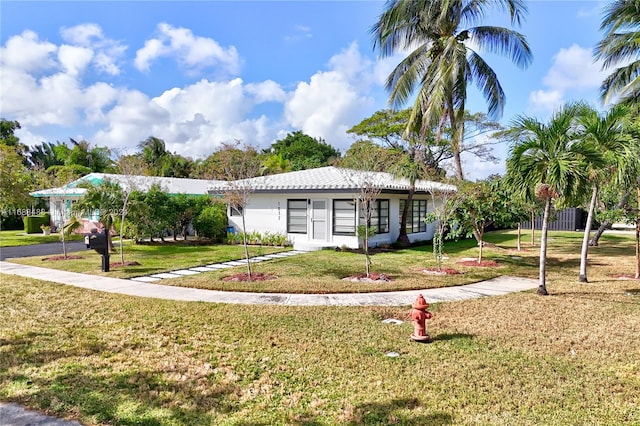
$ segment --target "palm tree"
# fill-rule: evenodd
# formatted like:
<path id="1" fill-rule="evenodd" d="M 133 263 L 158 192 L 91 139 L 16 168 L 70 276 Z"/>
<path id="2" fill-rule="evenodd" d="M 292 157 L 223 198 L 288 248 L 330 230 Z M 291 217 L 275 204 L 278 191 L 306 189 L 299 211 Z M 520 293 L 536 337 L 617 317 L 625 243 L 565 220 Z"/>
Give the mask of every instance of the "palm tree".
<path id="1" fill-rule="evenodd" d="M 585 138 L 593 143 L 598 150 L 603 153 L 606 167 L 596 167 L 589 165 L 589 176 L 592 186 L 592 191 L 582 245 L 579 278 L 579 282 L 588 282 L 587 273 L 587 262 L 590 233 L 596 205 L 601 184 L 607 181 L 612 181 L 618 185 L 625 185 L 625 163 L 628 163 L 629 155 L 624 130 L 624 122 L 629 112 L 627 108 L 622 106 L 614 106 L 604 116 L 591 108 L 585 108 L 578 120 L 580 126 Z"/>
<path id="2" fill-rule="evenodd" d="M 601 86 L 601 96 L 604 102 L 608 103 L 615 98 L 620 102 L 637 102 L 640 96 L 640 3 L 636 0 L 616 0 L 611 2 L 606 6 L 601 24 L 601 30 L 607 31 L 604 37 L 595 48 L 595 58 L 603 61 L 603 69 L 616 68 L 605 80 Z"/>
<path id="3" fill-rule="evenodd" d="M 516 188 L 524 194 L 535 188 L 536 196 L 545 202 L 540 243 L 539 279 L 538 295 L 547 295 L 546 282 L 546 262 L 548 221 L 553 199 L 560 197 L 569 200 L 577 199 L 586 189 L 588 182 L 588 165 L 595 167 L 602 164 L 602 155 L 591 143 L 582 138 L 576 123 L 576 118 L 585 106 L 574 104 L 564 106 L 552 115 L 548 124 L 541 123 L 535 119 L 527 117 L 517 117 L 511 126 L 510 134 L 514 143 L 507 160 L 507 178 L 511 187 Z"/>
<path id="4" fill-rule="evenodd" d="M 464 116 L 468 82 L 475 82 L 488 103 L 488 113 L 493 118 L 498 118 L 502 114 L 506 98 L 496 74 L 478 52 L 482 50 L 507 56 L 521 68 L 527 67 L 532 59 L 531 51 L 523 35 L 507 28 L 492 26 L 477 26 L 492 8 L 508 13 L 512 24 L 519 24 L 527 10 L 523 0 L 389 0 L 385 10 L 371 30 L 374 37 L 374 47 L 379 47 L 381 57 L 387 57 L 408 49 L 413 49 L 409 54 L 392 72 L 387 79 L 386 87 L 390 92 L 389 104 L 395 109 L 407 102 L 419 85 L 419 90 L 413 106 L 406 133 L 414 132 L 423 135 L 425 129 L 436 126 L 442 131 L 448 121 L 451 138 L 451 143 L 457 178 L 463 179 L 460 149 L 464 133 Z"/>

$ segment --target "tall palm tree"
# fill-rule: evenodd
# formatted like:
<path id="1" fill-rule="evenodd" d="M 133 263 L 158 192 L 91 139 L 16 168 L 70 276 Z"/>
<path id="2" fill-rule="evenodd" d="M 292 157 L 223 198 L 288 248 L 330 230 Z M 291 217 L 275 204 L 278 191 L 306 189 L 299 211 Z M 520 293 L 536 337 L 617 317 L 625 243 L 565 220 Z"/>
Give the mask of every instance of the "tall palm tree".
<path id="1" fill-rule="evenodd" d="M 511 126 L 510 134 L 514 144 L 511 149 L 507 161 L 507 178 L 511 186 L 524 194 L 535 188 L 536 195 L 545 202 L 540 242 L 539 281 L 538 294 L 547 296 L 546 281 L 546 261 L 548 222 L 553 199 L 560 197 L 570 200 L 578 198 L 588 186 L 588 165 L 595 167 L 602 164 L 602 155 L 591 143 L 582 138 L 575 119 L 583 109 L 582 105 L 571 104 L 565 106 L 553 114 L 548 124 L 542 123 L 533 118 L 525 117 L 517 117 Z"/>
<path id="2" fill-rule="evenodd" d="M 637 102 L 640 97 L 640 3 L 636 0 L 616 0 L 609 3 L 604 10 L 604 14 L 600 28 L 606 32 L 604 37 L 597 45 L 595 49 L 595 58 L 603 61 L 603 69 L 616 68 L 605 80 L 601 86 L 601 96 L 604 102 L 608 103 L 615 99 L 620 102 Z"/>
<path id="3" fill-rule="evenodd" d="M 506 98 L 496 74 L 478 52 L 485 51 L 508 56 L 519 68 L 526 68 L 532 60 L 532 54 L 524 36 L 516 31 L 502 27 L 478 25 L 487 14 L 496 9 L 509 14 L 512 24 L 519 25 L 527 10 L 524 0 L 390 0 L 378 21 L 371 30 L 374 38 L 374 47 L 378 47 L 382 57 L 387 57 L 409 49 L 413 49 L 388 76 L 386 86 L 390 93 L 389 103 L 395 109 L 408 101 L 415 89 L 419 87 L 407 128 L 407 132 L 423 132 L 436 124 L 441 132 L 448 121 L 457 178 L 463 179 L 460 149 L 464 133 L 464 115 L 468 83 L 473 81 L 480 90 L 488 103 L 488 112 L 491 118 L 498 118 L 502 114 Z"/>
<path id="4" fill-rule="evenodd" d="M 607 181 L 620 185 L 625 185 L 627 175 L 624 171 L 632 153 L 627 149 L 627 139 L 624 133 L 624 123 L 629 113 L 628 109 L 623 106 L 614 106 L 606 114 L 602 115 L 592 108 L 585 108 L 578 119 L 579 126 L 584 138 L 592 142 L 603 155 L 606 167 L 597 167 L 593 164 L 589 165 L 589 176 L 592 186 L 591 196 L 582 245 L 579 278 L 579 282 L 588 282 L 587 273 L 587 262 L 590 232 L 596 205 L 601 184 Z"/>

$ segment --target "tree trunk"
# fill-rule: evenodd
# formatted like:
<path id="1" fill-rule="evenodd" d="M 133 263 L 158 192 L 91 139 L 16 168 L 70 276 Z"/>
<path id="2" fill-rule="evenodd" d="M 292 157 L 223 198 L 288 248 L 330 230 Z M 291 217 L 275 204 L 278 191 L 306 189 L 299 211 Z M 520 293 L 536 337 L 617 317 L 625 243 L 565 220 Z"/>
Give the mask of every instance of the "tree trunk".
<path id="1" fill-rule="evenodd" d="M 545 204 L 543 217 L 540 246 L 539 267 L 539 286 L 537 290 L 537 295 L 548 295 L 546 287 L 546 259 L 547 243 L 548 223 L 551 207 L 551 197 L 547 197 Z"/>
<path id="2" fill-rule="evenodd" d="M 599 239 L 602 235 L 606 229 L 607 229 L 611 226 L 613 222 L 609 220 L 604 220 L 600 225 L 598 229 L 589 241 L 589 246 L 598 246 Z M 627 203 L 630 195 L 630 191 L 626 191 L 618 202 L 613 209 L 620 209 L 624 207 Z"/>
<path id="3" fill-rule="evenodd" d="M 517 251 L 521 251 L 521 231 L 522 225 L 521 227 L 521 222 L 518 223 L 517 232 Z"/>
<path id="4" fill-rule="evenodd" d="M 247 265 L 247 271 L 249 279 L 253 278 L 252 277 L 251 263 L 250 262 L 249 257 L 246 228 L 245 219 L 244 209 L 243 207 L 242 213 L 243 243 L 244 245 L 245 257 Z"/>
<path id="5" fill-rule="evenodd" d="M 413 197 L 415 190 L 415 183 L 412 182 L 410 186 L 404 208 L 402 214 L 401 218 L 399 235 L 397 239 L 397 243 L 402 247 L 407 247 L 411 244 L 407 234 L 407 219 L 409 208 L 412 202 Z"/>
<path id="6" fill-rule="evenodd" d="M 640 217 L 636 222 L 636 230 L 635 235 L 636 241 L 636 245 L 635 249 L 636 253 L 636 268 L 635 279 L 640 279 Z"/>
<path id="7" fill-rule="evenodd" d="M 587 217 L 587 221 L 585 227 L 581 252 L 579 277 L 578 282 L 588 283 L 587 272 L 587 262 L 589 242 L 589 238 L 591 230 L 591 226 L 595 209 L 595 207 L 598 195 L 598 189 L 597 185 L 593 185 L 592 194 Z"/>
<path id="8" fill-rule="evenodd" d="M 531 243 L 530 241 L 531 246 L 535 246 L 535 212 L 533 209 L 531 212 Z"/>
<path id="9" fill-rule="evenodd" d="M 483 242 L 484 226 L 481 231 L 479 233 L 479 241 L 478 239 L 479 251 L 478 264 L 481 264 L 483 256 L 483 246 L 484 246 Z"/>

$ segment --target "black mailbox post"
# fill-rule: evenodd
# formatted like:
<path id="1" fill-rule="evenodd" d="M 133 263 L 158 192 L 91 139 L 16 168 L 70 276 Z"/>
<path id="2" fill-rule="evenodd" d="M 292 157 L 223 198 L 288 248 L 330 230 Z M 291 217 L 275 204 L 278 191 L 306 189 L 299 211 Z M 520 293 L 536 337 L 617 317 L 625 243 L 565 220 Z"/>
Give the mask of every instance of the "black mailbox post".
<path id="1" fill-rule="evenodd" d="M 102 232 L 89 234 L 86 238 L 88 241 L 89 247 L 97 252 L 102 255 L 102 272 L 109 272 L 109 236 L 108 232 L 105 227 Z"/>

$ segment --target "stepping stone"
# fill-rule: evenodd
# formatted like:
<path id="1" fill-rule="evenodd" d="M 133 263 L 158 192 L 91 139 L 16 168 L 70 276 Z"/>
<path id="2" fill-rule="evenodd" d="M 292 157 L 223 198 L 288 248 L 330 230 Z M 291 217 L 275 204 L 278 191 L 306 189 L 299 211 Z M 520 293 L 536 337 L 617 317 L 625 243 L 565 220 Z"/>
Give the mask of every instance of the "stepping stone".
<path id="1" fill-rule="evenodd" d="M 158 281 L 162 278 L 157 278 L 145 276 L 141 277 L 138 277 L 132 278 L 129 280 L 135 281 L 148 283 L 149 282 L 153 282 Z"/>
<path id="2" fill-rule="evenodd" d="M 239 266 L 246 265 L 246 262 L 242 261 L 228 261 L 230 262 L 225 262 L 222 264 L 226 265 L 235 266 Z"/>
<path id="3" fill-rule="evenodd" d="M 255 260 L 261 261 L 272 260 L 272 258 L 264 256 L 258 256 L 251 258 L 252 261 Z"/>
<path id="4" fill-rule="evenodd" d="M 193 267 L 195 268 L 190 268 L 189 270 L 197 272 L 210 272 L 215 270 L 218 268 L 206 267 Z"/>
<path id="5" fill-rule="evenodd" d="M 205 266 L 214 270 L 220 269 L 231 268 L 232 266 L 233 265 L 219 264 L 213 264 Z"/>
<path id="6" fill-rule="evenodd" d="M 160 273 L 158 274 L 150 275 L 150 277 L 155 278 L 167 279 L 180 277 L 181 275 L 170 273 Z"/>
<path id="7" fill-rule="evenodd" d="M 254 258 L 250 258 L 250 262 L 253 263 L 258 263 L 269 259 L 262 259 Z"/>
<path id="8" fill-rule="evenodd" d="M 177 274 L 183 276 L 185 276 L 198 274 L 201 272 L 189 270 L 177 270 L 170 273 L 175 274 Z"/>

